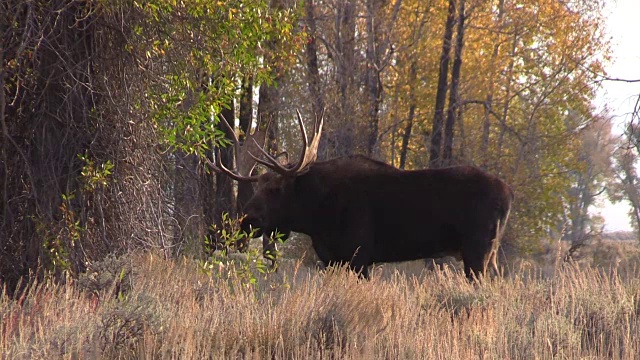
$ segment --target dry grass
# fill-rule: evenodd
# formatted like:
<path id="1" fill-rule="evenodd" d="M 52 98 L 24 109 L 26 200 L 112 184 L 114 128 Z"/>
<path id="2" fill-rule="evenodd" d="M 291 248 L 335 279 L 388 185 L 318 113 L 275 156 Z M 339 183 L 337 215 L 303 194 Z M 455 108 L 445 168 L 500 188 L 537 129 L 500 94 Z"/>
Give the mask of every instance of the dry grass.
<path id="1" fill-rule="evenodd" d="M 489 359 L 608 358 L 633 359 L 640 353 L 640 281 L 637 268 L 610 267 L 606 269 L 557 263 L 553 271 L 524 266 L 511 270 L 507 277 L 470 285 L 458 271 L 424 271 L 415 275 L 407 264 L 402 272 L 387 265 L 376 268 L 371 281 L 362 281 L 342 268 L 322 272 L 288 259 L 277 273 L 261 279 L 254 285 L 248 285 L 237 279 L 205 275 L 192 260 L 169 261 L 148 254 L 131 256 L 101 267 L 100 274 L 90 274 L 81 280 L 63 285 L 37 284 L 17 298 L 0 297 L 0 351 L 3 359 L 155 358 L 326 359 Z M 110 276 L 118 281 L 103 281 Z"/>

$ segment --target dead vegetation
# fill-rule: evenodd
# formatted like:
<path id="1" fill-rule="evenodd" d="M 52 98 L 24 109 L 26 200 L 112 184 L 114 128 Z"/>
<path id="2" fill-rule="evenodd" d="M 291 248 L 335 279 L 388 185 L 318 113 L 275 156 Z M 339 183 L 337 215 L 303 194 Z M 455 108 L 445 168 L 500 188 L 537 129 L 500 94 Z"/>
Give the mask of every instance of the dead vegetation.
<path id="1" fill-rule="evenodd" d="M 206 275 L 194 259 L 170 260 L 150 254 L 107 259 L 81 280 L 58 285 L 47 282 L 32 285 L 14 298 L 0 297 L 0 347 L 4 358 L 181 358 L 305 359 L 310 358 L 370 359 L 567 358 L 634 358 L 640 351 L 640 339 L 632 334 L 640 332 L 640 281 L 638 275 L 638 245 L 627 244 L 628 248 L 610 252 L 626 256 L 621 260 L 595 266 L 595 259 L 614 259 L 597 255 L 610 250 L 603 245 L 579 262 L 569 263 L 558 261 L 543 267 L 533 262 L 512 264 L 508 275 L 478 284 L 470 284 L 456 267 L 445 266 L 444 270 L 424 271 L 424 261 L 401 265 L 402 270 L 390 265 L 374 268 L 371 281 L 363 281 L 344 269 L 331 269 L 321 272 L 312 267 L 312 257 L 296 261 L 285 256 L 277 273 L 258 276 L 254 285 L 233 276 L 222 276 L 223 268 Z"/>

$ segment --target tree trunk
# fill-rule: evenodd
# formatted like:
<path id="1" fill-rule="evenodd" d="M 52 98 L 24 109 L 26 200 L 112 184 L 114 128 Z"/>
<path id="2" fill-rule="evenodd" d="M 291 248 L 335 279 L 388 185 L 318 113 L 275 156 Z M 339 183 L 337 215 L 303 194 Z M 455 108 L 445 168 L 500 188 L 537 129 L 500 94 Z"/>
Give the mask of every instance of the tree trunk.
<path id="1" fill-rule="evenodd" d="M 201 198 L 198 174 L 198 159 L 196 155 L 192 154 L 186 154 L 178 149 L 175 154 L 174 187 L 175 217 L 177 225 L 174 229 L 174 238 L 177 243 L 196 243 L 200 244 L 204 234 L 202 224 L 202 206 L 200 202 Z"/>
<path id="2" fill-rule="evenodd" d="M 353 78 L 355 67 L 355 63 L 354 59 L 355 53 L 355 10 L 356 0 L 343 0 L 339 5 L 337 17 L 336 21 L 335 42 L 336 49 L 338 53 L 336 79 L 338 83 L 340 104 L 340 108 L 343 114 L 350 114 L 349 94 L 348 90 L 353 82 Z"/>
<path id="3" fill-rule="evenodd" d="M 464 42 L 465 0 L 459 0 L 458 23 L 456 41 L 456 45 L 452 70 L 451 86 L 445 131 L 443 158 L 443 164 L 450 165 L 453 163 L 453 137 L 455 124 L 459 106 L 459 87 L 462 59 L 462 53 Z"/>
<path id="4" fill-rule="evenodd" d="M 505 87 L 505 92 L 502 111 L 500 117 L 500 129 L 497 147 L 498 147 L 497 154 L 497 158 L 501 157 L 504 144 L 504 136 L 506 132 L 506 126 L 509 112 L 511 93 L 511 88 L 513 80 L 513 76 L 515 61 L 515 55 L 517 47 L 519 35 L 517 31 L 514 34 L 508 68 L 506 74 L 506 79 L 507 83 Z M 497 169 L 498 174 L 502 174 L 502 168 Z"/>
<path id="5" fill-rule="evenodd" d="M 493 106 L 493 102 L 495 83 L 496 63 L 500 47 L 499 34 L 495 42 L 490 60 L 489 77 L 488 89 L 485 102 L 483 121 L 483 128 L 480 152 L 482 159 L 481 161 L 483 165 L 482 167 L 486 169 L 488 166 L 488 158 L 489 140 L 491 131 L 490 112 Z M 502 21 L 504 14 L 504 0 L 499 0 L 497 22 L 499 25 L 498 34 L 502 29 Z"/>
<path id="6" fill-rule="evenodd" d="M 335 48 L 334 60 L 336 65 L 336 80 L 338 87 L 339 111 L 334 121 L 339 125 L 334 128 L 328 130 L 325 136 L 332 155 L 337 156 L 353 154 L 355 146 L 353 127 L 356 119 L 353 107 L 350 100 L 352 96 L 350 92 L 353 88 L 355 70 L 356 4 L 356 0 L 342 0 L 338 5 L 338 10 L 335 21 L 335 38 L 334 42 Z"/>
<path id="7" fill-rule="evenodd" d="M 384 2 L 380 0 L 366 0 L 367 15 L 366 20 L 367 38 L 366 58 L 367 62 L 366 77 L 366 81 L 365 85 L 368 92 L 368 126 L 366 145 L 366 154 L 370 156 L 375 156 L 376 149 L 378 138 L 379 111 L 382 98 L 382 89 L 380 77 L 381 67 L 380 40 L 381 30 L 380 25 L 382 16 L 381 11 Z"/>
<path id="8" fill-rule="evenodd" d="M 444 117 L 444 110 L 446 98 L 446 94 L 448 85 L 447 80 L 450 57 L 451 43 L 455 18 L 455 0 L 449 0 L 448 14 L 446 21 L 441 54 L 440 61 L 437 90 L 436 95 L 435 108 L 430 145 L 429 167 L 436 168 L 441 166 L 441 154 Z"/>
<path id="9" fill-rule="evenodd" d="M 461 104 L 458 108 L 457 122 L 458 122 L 460 134 L 459 159 L 461 159 L 464 161 L 467 161 L 466 156 L 466 145 L 467 147 L 466 141 L 464 123 L 463 111 L 463 107 Z"/>
<path id="10" fill-rule="evenodd" d="M 277 138 L 279 125 L 277 121 L 278 110 L 280 106 L 279 97 L 279 91 L 277 87 L 271 86 L 267 86 L 263 84 L 260 88 L 259 94 L 258 115 L 258 119 L 260 119 L 260 123 L 266 124 L 271 123 L 267 134 L 266 147 L 271 153 L 272 155 L 276 155 L 278 151 L 278 145 Z"/>
<path id="11" fill-rule="evenodd" d="M 182 244 L 187 243 L 193 240 L 196 247 L 202 245 L 202 239 L 205 234 L 205 229 L 213 223 L 207 222 L 203 216 L 203 205 L 202 201 L 204 198 L 202 183 L 199 173 L 200 169 L 198 167 L 199 162 L 198 157 L 194 154 L 188 154 L 178 148 L 175 152 L 175 158 L 173 174 L 174 216 L 177 224 L 174 228 L 174 242 Z M 187 112 L 192 108 L 196 101 L 196 92 L 194 91 L 187 94 L 186 98 L 181 104 L 180 111 Z M 213 182 L 211 185 L 211 192 L 213 189 Z M 204 84 L 200 85 L 204 88 Z"/>
<path id="12" fill-rule="evenodd" d="M 325 102 L 321 87 L 321 80 L 319 72 L 318 58 L 317 31 L 315 8 L 315 4 L 314 0 L 309 0 L 305 2 L 306 17 L 305 20 L 307 25 L 309 38 L 305 48 L 306 63 L 307 69 L 306 73 L 309 93 L 311 98 L 312 109 L 314 118 L 318 118 L 324 116 L 325 108 Z M 318 159 L 322 160 L 328 157 L 327 151 L 328 145 L 327 138 L 325 135 L 321 140 L 318 153 Z"/>
<path id="13" fill-rule="evenodd" d="M 250 134 L 252 122 L 253 98 L 253 80 L 247 79 L 244 84 L 240 100 L 239 119 L 239 126 L 242 134 L 240 137 L 240 142 L 244 141 L 246 134 Z M 237 213 L 242 215 L 244 207 L 254 194 L 253 186 L 251 182 L 245 181 L 239 181 L 238 183 L 236 205 Z M 237 164 L 240 159 L 236 159 Z M 238 164 L 235 168 L 239 168 Z"/>
<path id="14" fill-rule="evenodd" d="M 232 180 L 225 174 L 216 173 L 214 174 L 209 173 L 205 175 L 206 179 L 205 184 L 209 189 L 215 177 L 215 192 L 207 191 L 207 199 L 203 204 L 205 216 L 209 224 L 213 224 L 219 229 L 223 229 L 222 225 L 223 213 L 228 213 L 230 217 L 235 217 L 235 212 L 234 207 L 235 201 L 234 197 Z M 219 149 L 219 154 L 222 164 L 228 168 L 233 168 L 233 146 L 229 146 Z M 223 109 L 221 114 L 229 123 L 233 124 L 234 116 L 233 108 L 229 109 Z M 215 239 L 216 246 L 223 246 L 222 241 L 216 232 L 209 230 L 210 239 Z M 232 138 L 230 132 L 225 126 L 219 125 L 220 129 L 224 132 L 227 139 Z M 208 198 L 213 195 L 213 199 Z"/>
<path id="15" fill-rule="evenodd" d="M 410 90 L 409 99 L 409 113 L 403 135 L 400 156 L 400 163 L 399 168 L 404 169 L 405 168 L 408 149 L 410 139 L 415 115 L 416 104 L 415 87 L 415 82 L 417 74 L 417 66 L 415 58 L 410 65 L 409 82 L 409 92 Z"/>
<path id="16" fill-rule="evenodd" d="M 635 229 L 639 242 L 640 240 L 640 183 L 636 168 L 634 164 L 637 163 L 638 159 L 632 152 L 632 150 L 628 149 L 621 159 L 618 159 L 621 174 L 619 175 L 623 186 L 623 191 L 631 207 L 630 215 L 633 227 Z"/>
<path id="17" fill-rule="evenodd" d="M 321 92 L 321 84 L 318 65 L 317 44 L 317 29 L 315 15 L 315 5 L 314 0 L 305 1 L 306 17 L 306 22 L 308 29 L 309 38 L 305 48 L 307 71 L 307 79 L 309 91 L 311 97 L 312 109 L 315 116 L 318 117 L 322 116 L 324 109 L 324 98 Z"/>

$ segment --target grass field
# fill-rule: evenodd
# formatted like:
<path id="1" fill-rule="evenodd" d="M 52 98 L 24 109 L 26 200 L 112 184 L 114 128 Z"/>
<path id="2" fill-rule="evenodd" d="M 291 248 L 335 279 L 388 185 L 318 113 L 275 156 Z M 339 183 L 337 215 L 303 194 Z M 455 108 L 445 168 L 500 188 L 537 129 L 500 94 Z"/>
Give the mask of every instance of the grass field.
<path id="1" fill-rule="evenodd" d="M 91 359 L 95 358 L 256 359 L 558 359 L 635 359 L 640 353 L 640 280 L 637 244 L 607 244 L 597 246 L 628 247 L 620 251 L 622 258 L 599 264 L 602 249 L 590 249 L 579 263 L 569 264 L 556 259 L 541 265 L 531 261 L 510 264 L 507 276 L 470 285 L 456 269 L 425 271 L 423 262 L 376 267 L 371 281 L 363 281 L 343 269 L 331 269 L 321 272 L 301 261 L 286 258 L 276 274 L 256 275 L 257 283 L 251 284 L 244 278 L 229 276 L 229 268 L 215 268 L 207 275 L 194 260 L 168 260 L 149 254 L 110 259 L 79 279 L 62 285 L 41 282 L 14 298 L 0 297 L 0 350 L 3 359 Z"/>

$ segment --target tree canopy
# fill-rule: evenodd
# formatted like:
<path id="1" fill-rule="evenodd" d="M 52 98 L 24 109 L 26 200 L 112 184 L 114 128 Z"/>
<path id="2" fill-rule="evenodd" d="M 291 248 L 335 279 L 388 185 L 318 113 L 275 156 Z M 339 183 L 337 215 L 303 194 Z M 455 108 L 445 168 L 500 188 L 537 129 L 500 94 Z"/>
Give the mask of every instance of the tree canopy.
<path id="1" fill-rule="evenodd" d="M 297 108 L 309 119 L 325 117 L 325 129 L 319 155 L 321 159 L 358 152 L 407 169 L 472 163 L 500 176 L 515 189 L 516 204 L 508 232 L 508 246 L 522 253 L 536 252 L 542 238 L 569 225 L 577 239 L 589 232 L 591 198 L 609 185 L 609 195 L 637 199 L 637 123 L 630 123 L 627 148 L 614 152 L 607 115 L 596 113 L 592 103 L 610 53 L 602 11 L 604 0 L 557 1 L 469 0 L 338 0 L 293 2 L 284 0 L 216 1 L 190 0 L 3 1 L 0 20 L 2 163 L 0 186 L 3 190 L 0 265 L 2 280 L 13 283 L 38 267 L 75 272 L 82 271 L 85 262 L 111 252 L 141 247 L 160 250 L 167 256 L 183 253 L 201 242 L 212 222 L 219 222 L 221 212 L 239 210 L 252 189 L 238 185 L 238 189 L 209 173 L 203 161 L 228 144 L 231 134 L 218 124 L 222 115 L 230 121 L 241 138 L 259 125 L 259 119 L 276 119 L 265 140 L 272 152 L 282 145 L 293 155 L 296 150 L 294 113 Z M 232 167 L 234 154 L 222 151 L 223 162 Z"/>

